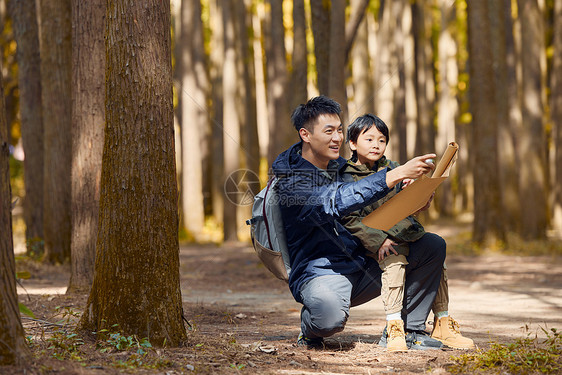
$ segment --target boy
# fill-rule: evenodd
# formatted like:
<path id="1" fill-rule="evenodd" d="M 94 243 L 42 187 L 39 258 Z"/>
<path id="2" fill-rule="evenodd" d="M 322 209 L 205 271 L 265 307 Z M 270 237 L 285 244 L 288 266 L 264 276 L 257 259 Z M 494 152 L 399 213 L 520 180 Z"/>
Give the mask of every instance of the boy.
<path id="1" fill-rule="evenodd" d="M 404 351 L 408 349 L 401 312 L 403 307 L 405 275 L 408 262 L 406 258 L 409 254 L 410 248 L 423 238 L 437 246 L 446 246 L 442 238 L 434 234 L 425 232 L 423 226 L 412 216 L 403 219 L 388 231 L 373 229 L 362 224 L 361 220 L 410 183 L 412 180 L 405 180 L 390 193 L 373 204 L 351 214 L 341 220 L 347 230 L 358 238 L 371 256 L 378 260 L 379 266 L 383 272 L 381 276 L 381 294 L 386 314 L 387 326 L 381 342 L 390 351 Z M 357 118 L 348 128 L 347 137 L 353 154 L 344 171 L 344 180 L 352 182 L 360 180 L 384 168 L 391 170 L 399 167 L 398 163 L 387 159 L 384 155 L 389 139 L 389 129 L 379 117 L 369 114 Z M 448 316 L 448 290 L 445 266 L 443 269 L 439 289 L 432 307 L 435 317 L 432 337 L 451 347 L 465 349 L 474 347 L 473 341 L 462 336 L 458 330 L 458 324 Z M 422 210 L 427 209 L 431 201 Z"/>

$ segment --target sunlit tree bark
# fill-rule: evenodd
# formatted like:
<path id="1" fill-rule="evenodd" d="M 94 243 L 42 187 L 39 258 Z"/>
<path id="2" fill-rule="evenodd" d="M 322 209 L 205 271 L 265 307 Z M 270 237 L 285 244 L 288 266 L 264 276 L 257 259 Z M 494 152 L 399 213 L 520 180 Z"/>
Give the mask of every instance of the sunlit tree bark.
<path id="1" fill-rule="evenodd" d="M 46 0 L 38 3 L 40 12 L 41 23 L 40 37 L 42 106 L 43 110 L 44 138 L 44 214 L 45 260 L 54 263 L 61 263 L 70 261 L 71 223 L 71 116 L 71 84 L 72 78 L 71 29 L 71 0 Z"/>
<path id="2" fill-rule="evenodd" d="M 42 117 L 40 61 L 38 26 L 35 0 L 10 0 L 8 4 L 13 23 L 14 37 L 17 44 L 16 57 L 18 65 L 18 85 L 20 96 L 20 117 L 23 148 L 25 152 L 24 167 L 25 195 L 24 206 L 24 218 L 26 226 L 26 239 L 28 247 L 28 256 L 33 252 L 41 254 L 43 250 L 43 191 L 44 173 L 43 122 Z"/>
<path id="3" fill-rule="evenodd" d="M 181 129 L 182 151 L 182 179 L 181 190 L 182 224 L 191 236 L 196 240 L 200 240 L 205 220 L 203 192 L 203 152 L 202 147 L 204 135 L 208 126 L 209 116 L 208 118 L 206 94 L 208 87 L 208 75 L 205 62 L 203 34 L 203 26 L 201 18 L 201 1 L 182 1 L 180 16 L 181 29 L 179 43 L 175 44 L 180 51 L 180 59 L 178 63 L 181 79 Z"/>
<path id="4" fill-rule="evenodd" d="M 237 109 L 237 88 L 238 81 L 236 63 L 236 48 L 234 16 L 234 0 L 223 1 L 222 8 L 224 43 L 223 82 L 223 118 L 222 122 L 224 131 L 223 139 L 224 141 L 223 155 L 224 159 L 224 177 L 220 180 L 225 182 L 225 194 L 237 192 L 238 186 L 235 184 L 228 184 L 228 182 L 237 181 L 235 173 L 240 167 L 240 149 L 241 145 L 240 132 L 240 124 L 239 115 Z M 236 199 L 225 199 L 224 204 L 223 225 L 224 241 L 235 241 L 238 239 L 237 232 L 237 205 L 238 203 Z"/>
<path id="5" fill-rule="evenodd" d="M 277 156 L 289 146 L 298 139 L 296 132 L 292 129 L 290 119 L 290 113 L 294 108 L 289 109 L 287 92 L 288 86 L 288 77 L 286 57 L 285 38 L 285 32 L 283 24 L 283 19 L 282 2 L 277 0 L 269 0 L 270 8 L 268 27 L 268 35 L 266 47 L 267 65 L 267 89 L 269 121 L 269 140 L 268 163 L 270 166 Z"/>
<path id="6" fill-rule="evenodd" d="M 73 60 L 72 80 L 73 84 L 72 97 L 72 131 L 71 198 L 72 219 L 71 232 L 71 275 L 67 293 L 77 293 L 88 292 L 93 281 L 98 223 L 98 214 L 103 146 L 103 136 L 105 109 L 105 48 L 104 44 L 105 0 L 94 0 L 86 2 L 75 0 L 72 3 L 72 14 L 74 26 L 72 30 Z"/>
<path id="7" fill-rule="evenodd" d="M 522 89 L 522 112 L 523 126 L 518 136 L 517 152 L 521 155 L 521 162 L 519 166 L 519 198 L 521 205 L 521 234 L 523 238 L 528 240 L 546 237 L 547 217 L 547 182 L 546 143 L 543 119 L 544 106 L 543 97 L 542 72 L 544 48 L 544 22 L 537 0 L 517 0 L 518 12 L 521 23 L 521 43 Z"/>
<path id="8" fill-rule="evenodd" d="M 18 306 L 15 273 L 16 275 L 13 247 L 11 209 L 11 195 L 9 165 L 9 143 L 5 112 L 4 97 L 4 86 L 0 77 L 0 365 L 22 365 L 29 355 L 29 350 L 26 344 Z"/>
<path id="9" fill-rule="evenodd" d="M 221 0 L 210 0 L 210 21 L 212 33 L 211 39 L 210 66 L 212 109 L 211 148 L 211 173 L 208 174 L 211 179 L 210 184 L 211 188 L 212 210 L 213 215 L 217 223 L 222 224 L 224 217 L 224 185 L 216 181 L 224 181 L 224 154 L 223 145 L 224 141 L 223 120 L 223 65 L 225 57 L 224 40 L 223 21 Z"/>
<path id="10" fill-rule="evenodd" d="M 517 94 L 509 91 L 509 71 L 507 51 L 508 44 L 506 35 L 504 3 L 494 0 L 489 0 L 490 39 L 492 48 L 493 60 L 492 66 L 494 71 L 495 96 L 497 105 L 498 151 L 499 166 L 498 171 L 502 185 L 502 201 L 504 214 L 501 218 L 505 223 L 506 227 L 516 231 L 520 220 L 517 174 L 518 165 L 511 133 L 511 126 L 509 116 L 510 96 Z"/>
<path id="11" fill-rule="evenodd" d="M 182 303 L 179 278 L 178 205 L 177 183 L 175 165 L 170 24 L 170 2 L 158 0 L 137 1 L 133 0 L 110 0 L 107 5 L 106 54 L 106 119 L 101 186 L 99 228 L 94 283 L 80 323 L 81 328 L 90 332 L 98 332 L 103 329 L 115 330 L 114 325 L 125 335 L 135 335 L 140 338 L 147 337 L 154 346 L 177 346 L 187 338 L 182 318 Z"/>
<path id="12" fill-rule="evenodd" d="M 306 22 L 305 13 L 304 0 L 293 0 L 293 53 L 292 58 L 291 93 L 289 105 L 290 109 L 296 108 L 299 104 L 304 103 L 308 100 L 307 87 L 307 68 L 308 64 L 307 59 Z"/>
<path id="13" fill-rule="evenodd" d="M 354 90 L 352 103 L 349 107 L 349 117 L 350 121 L 361 115 L 374 112 L 373 97 L 373 78 L 370 61 L 369 50 L 369 22 L 372 22 L 372 14 L 367 14 L 358 26 L 355 39 L 350 52 L 350 60 L 352 68 L 353 88 Z M 357 9 L 363 2 L 363 0 L 352 0 L 351 5 L 352 9 Z"/>
<path id="14" fill-rule="evenodd" d="M 335 100 L 341 105 L 342 111 L 341 116 L 344 126 L 348 124 L 347 97 L 345 78 L 345 63 L 346 59 L 345 52 L 345 19 L 346 1 L 331 1 L 330 16 L 329 50 L 334 53 L 329 53 L 328 82 L 328 96 Z"/>
<path id="15" fill-rule="evenodd" d="M 497 108 L 494 81 L 494 72 L 492 66 L 488 62 L 493 60 L 488 6 L 486 2 L 470 2 L 468 8 L 469 45 L 470 57 L 470 93 L 472 116 L 473 140 L 472 149 L 475 155 L 474 174 L 474 193 L 475 197 L 474 208 L 473 241 L 480 244 L 494 243 L 505 239 L 502 217 L 501 190 L 502 186 L 499 179 L 498 168 Z"/>
<path id="16" fill-rule="evenodd" d="M 314 51 L 316 63 L 316 74 L 318 91 L 322 95 L 328 95 L 329 91 L 329 82 L 330 38 L 330 12 L 329 1 L 317 0 L 310 1 L 311 11 L 311 24 L 314 40 Z"/>
<path id="17" fill-rule="evenodd" d="M 554 177 L 552 180 L 552 187 L 554 196 L 553 213 L 553 228 L 562 234 L 562 137 L 562 1 L 556 1 L 554 7 L 554 35 L 553 44 L 554 48 L 553 63 L 551 75 L 551 101 L 550 106 L 552 113 L 552 123 L 554 124 L 553 133 L 555 159 Z"/>

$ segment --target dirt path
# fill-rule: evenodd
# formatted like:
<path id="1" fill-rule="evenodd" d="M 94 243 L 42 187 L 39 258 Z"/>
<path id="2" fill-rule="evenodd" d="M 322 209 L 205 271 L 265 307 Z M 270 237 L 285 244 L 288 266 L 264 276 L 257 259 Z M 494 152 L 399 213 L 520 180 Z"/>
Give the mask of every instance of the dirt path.
<path id="1" fill-rule="evenodd" d="M 295 303 L 284 283 L 273 278 L 259 262 L 251 247 L 243 244 L 222 247 L 208 246 L 185 246 L 181 248 L 181 284 L 186 317 L 193 323 L 201 337 L 232 337 L 247 350 L 242 365 L 252 373 L 305 374 L 317 373 L 330 374 L 367 374 L 397 371 L 415 373 L 430 369 L 436 373 L 445 372 L 444 368 L 451 363 L 450 355 L 459 355 L 463 351 L 445 350 L 388 354 L 376 345 L 385 323 L 382 302 L 378 299 L 353 309 L 345 331 L 327 340 L 328 348 L 323 351 L 308 351 L 294 346 L 299 330 L 299 304 Z M 517 257 L 500 255 L 477 256 L 447 256 L 451 297 L 450 313 L 461 325 L 462 331 L 480 347 L 487 347 L 490 341 L 505 343 L 529 333 L 542 335 L 541 327 L 562 329 L 562 258 L 540 257 Z M 42 267 L 31 270 L 33 278 L 23 282 L 28 294 L 33 296 L 32 309 L 44 310 L 66 304 L 80 310 L 86 298 L 71 300 L 64 296 L 68 279 L 68 270 L 60 267 Z M 27 298 L 22 288 L 18 287 L 21 299 Z M 269 346 L 273 353 L 262 351 Z M 222 373 L 217 366 L 217 371 L 208 373 Z"/>

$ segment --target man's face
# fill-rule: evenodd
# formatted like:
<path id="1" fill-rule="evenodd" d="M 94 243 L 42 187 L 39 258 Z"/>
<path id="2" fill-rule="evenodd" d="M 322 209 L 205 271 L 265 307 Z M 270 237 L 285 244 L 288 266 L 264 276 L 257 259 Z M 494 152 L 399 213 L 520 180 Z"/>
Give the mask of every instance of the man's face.
<path id="1" fill-rule="evenodd" d="M 351 150 L 356 151 L 358 159 L 357 164 L 366 164 L 371 167 L 384 155 L 387 145 L 387 139 L 374 125 L 371 128 L 361 133 L 358 137 L 356 142 L 350 141 L 350 146 Z"/>
<path id="2" fill-rule="evenodd" d="M 321 168 L 326 168 L 329 161 L 338 158 L 341 145 L 343 141 L 343 128 L 339 116 L 335 114 L 324 114 L 319 116 L 311 131 L 305 128 L 301 128 L 299 132 L 302 139 L 310 148 L 310 154 L 306 158 L 311 158 L 310 162 L 315 165 Z"/>

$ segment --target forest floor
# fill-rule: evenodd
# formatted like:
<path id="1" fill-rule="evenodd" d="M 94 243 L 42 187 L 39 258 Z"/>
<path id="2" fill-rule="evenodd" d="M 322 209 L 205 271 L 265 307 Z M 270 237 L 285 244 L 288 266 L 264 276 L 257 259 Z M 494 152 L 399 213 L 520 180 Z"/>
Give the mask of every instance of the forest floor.
<path id="1" fill-rule="evenodd" d="M 87 296 L 65 296 L 69 275 L 68 267 L 52 266 L 26 261 L 17 261 L 18 269 L 28 270 L 32 276 L 18 287 L 19 300 L 34 312 L 36 321 L 23 316 L 26 334 L 32 341 L 33 358 L 24 369 L 0 367 L 0 374 L 105 374 L 132 373 L 169 375 L 183 373 L 214 374 L 246 373 L 251 374 L 346 374 L 415 373 L 447 374 L 459 355 L 474 352 L 450 349 L 388 353 L 377 344 L 385 324 L 382 302 L 376 299 L 364 305 L 353 308 L 345 330 L 328 339 L 324 350 L 309 350 L 296 346 L 299 324 L 300 305 L 294 302 L 285 283 L 274 278 L 259 262 L 252 248 L 246 244 L 233 244 L 220 247 L 209 245 L 181 245 L 180 259 L 181 284 L 185 315 L 191 326 L 186 344 L 179 348 L 152 349 L 145 355 L 134 354 L 132 350 L 120 351 L 105 341 L 105 352 L 88 340 L 82 345 L 72 333 L 72 329 L 85 304 Z M 457 228 L 440 226 L 426 228 L 442 235 L 448 240 L 450 252 L 447 259 L 450 290 L 450 314 L 460 323 L 463 334 L 473 339 L 479 349 L 489 348 L 492 343 L 508 344 L 519 338 L 545 337 L 543 329 L 562 328 L 562 256 L 517 256 L 492 253 L 481 255 L 455 255 L 455 239 L 463 236 Z"/>

